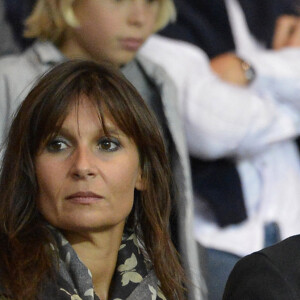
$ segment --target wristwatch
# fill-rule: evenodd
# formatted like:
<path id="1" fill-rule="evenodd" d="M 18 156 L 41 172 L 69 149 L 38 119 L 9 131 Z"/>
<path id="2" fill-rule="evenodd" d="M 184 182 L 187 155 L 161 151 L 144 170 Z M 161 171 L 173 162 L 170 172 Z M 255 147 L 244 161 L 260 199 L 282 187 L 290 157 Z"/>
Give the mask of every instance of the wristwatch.
<path id="1" fill-rule="evenodd" d="M 255 79 L 256 75 L 256 73 L 253 67 L 246 61 L 241 58 L 239 58 L 241 65 L 241 67 L 244 72 L 245 77 L 247 81 L 247 84 L 250 84 Z"/>

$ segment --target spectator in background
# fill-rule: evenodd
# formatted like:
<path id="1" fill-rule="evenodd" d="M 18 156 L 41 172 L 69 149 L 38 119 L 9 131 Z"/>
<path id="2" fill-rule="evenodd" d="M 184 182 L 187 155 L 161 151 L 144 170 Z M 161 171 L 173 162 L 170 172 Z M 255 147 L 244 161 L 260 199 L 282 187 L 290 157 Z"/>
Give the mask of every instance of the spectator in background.
<path id="1" fill-rule="evenodd" d="M 225 0 L 213 0 L 209 1 L 203 0 L 193 0 L 189 1 L 179 0 L 174 0 L 178 13 L 176 23 L 171 24 L 161 31 L 161 34 L 173 38 L 189 42 L 199 47 L 206 52 L 209 57 L 213 58 L 221 54 L 238 50 L 239 46 L 235 32 L 238 28 L 233 28 L 232 15 L 228 8 L 229 1 Z M 293 0 L 254 0 L 250 1 L 244 0 L 237 0 L 244 14 L 251 35 L 264 47 L 268 49 L 272 49 L 274 45 L 274 39 L 277 23 L 279 18 L 284 15 L 296 16 L 298 13 L 297 1 Z"/>
<path id="2" fill-rule="evenodd" d="M 219 299 L 228 274 L 239 257 L 250 253 L 299 231 L 298 219 L 299 211 L 294 209 L 297 202 L 299 175 L 299 155 L 296 144 L 290 140 L 290 147 L 296 147 L 295 151 L 284 147 L 276 154 L 250 157 L 242 160 L 234 155 L 225 155 L 226 159 L 213 161 L 201 160 L 204 156 L 192 154 L 191 161 L 195 198 L 203 197 L 206 201 L 218 226 L 209 226 L 203 233 L 203 216 L 199 213 L 197 218 L 196 233 L 198 240 L 208 247 L 207 255 L 208 271 L 208 287 L 211 299 Z M 276 51 L 285 47 L 298 47 L 300 43 L 300 21 L 297 15 L 297 1 L 273 0 L 236 1 L 211 0 L 213 1 L 197 0 L 186 1 L 174 0 L 178 10 L 177 22 L 168 26 L 161 34 L 176 39 L 187 41 L 201 48 L 207 53 L 212 68 L 225 82 L 241 85 L 250 93 L 257 88 L 258 78 L 251 84 L 256 74 L 267 74 L 279 81 L 270 80 L 263 88 L 263 93 L 275 93 L 279 85 L 284 86 L 297 96 L 297 89 L 289 83 L 290 76 L 295 70 L 293 63 L 300 60 L 300 49 L 291 49 Z M 277 94 L 278 101 L 284 101 L 287 96 Z M 292 177 L 291 181 L 281 175 L 286 172 Z M 294 216 L 289 215 L 289 211 L 294 211 Z M 281 198 L 286 199 L 285 204 L 282 204 Z M 232 142 L 229 136 L 228 143 Z M 286 167 L 290 162 L 290 168 Z"/>

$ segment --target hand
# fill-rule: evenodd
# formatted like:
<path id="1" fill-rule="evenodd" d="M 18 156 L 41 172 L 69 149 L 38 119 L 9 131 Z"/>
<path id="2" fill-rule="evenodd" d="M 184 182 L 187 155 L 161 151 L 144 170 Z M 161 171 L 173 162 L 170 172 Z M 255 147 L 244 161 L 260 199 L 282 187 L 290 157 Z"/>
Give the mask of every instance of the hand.
<path id="1" fill-rule="evenodd" d="M 219 55 L 217 57 L 213 58 L 210 62 L 211 67 L 216 74 L 223 80 L 233 84 L 242 85 L 247 85 L 248 81 L 245 75 L 245 73 L 241 65 L 241 61 L 235 54 L 231 53 L 227 53 Z"/>
<path id="2" fill-rule="evenodd" d="M 282 48 L 285 47 L 299 47 L 300 45 L 300 17 L 288 15 L 283 15 L 277 19 L 275 29 L 273 40 L 273 49 L 277 50 Z"/>

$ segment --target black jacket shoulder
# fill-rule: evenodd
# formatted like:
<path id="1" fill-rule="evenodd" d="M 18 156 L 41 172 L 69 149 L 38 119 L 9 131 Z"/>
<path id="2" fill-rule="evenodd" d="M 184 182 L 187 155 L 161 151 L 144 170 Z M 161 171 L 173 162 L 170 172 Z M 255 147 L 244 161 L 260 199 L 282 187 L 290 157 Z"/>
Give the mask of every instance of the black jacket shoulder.
<path id="1" fill-rule="evenodd" d="M 254 253 L 242 259 L 237 263 L 229 277 L 224 293 L 223 300 L 236 300 L 240 299 L 247 300 L 296 300 L 300 299 L 300 234 L 289 238 L 275 245 Z"/>

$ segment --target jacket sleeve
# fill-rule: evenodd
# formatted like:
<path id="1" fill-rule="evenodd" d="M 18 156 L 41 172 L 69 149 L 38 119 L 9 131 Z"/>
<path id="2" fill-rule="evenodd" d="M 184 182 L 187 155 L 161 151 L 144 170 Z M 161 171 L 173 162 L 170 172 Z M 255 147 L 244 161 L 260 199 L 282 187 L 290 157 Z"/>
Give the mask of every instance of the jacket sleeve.
<path id="1" fill-rule="evenodd" d="M 293 290 L 292 286 L 290 286 L 284 275 L 268 257 L 260 253 L 255 253 L 244 258 L 237 263 L 230 275 L 226 285 L 225 291 L 223 296 L 223 300 L 267 300 L 287 300 L 285 299 L 294 300 L 299 299 Z"/>
<path id="2" fill-rule="evenodd" d="M 257 73 L 258 77 L 256 88 L 259 91 L 269 90 L 273 97 L 282 102 L 291 102 L 299 112 L 300 106 L 299 94 L 300 92 L 300 48 L 296 47 L 287 47 L 276 51 L 262 49 L 254 52 L 250 50 L 240 55 L 252 64 Z"/>
<path id="3" fill-rule="evenodd" d="M 183 42 L 176 41 L 162 37 L 153 36 L 146 44 L 141 53 L 163 68 L 176 85 L 178 97 L 178 104 L 184 121 L 189 151 L 193 156 L 206 159 L 214 159 L 226 156 L 245 157 L 259 151 L 273 143 L 296 137 L 300 131 L 300 115 L 294 105 L 295 93 L 293 99 L 288 99 L 275 97 L 275 92 L 261 88 L 260 77 L 258 76 L 258 82 L 247 88 L 243 88 L 228 84 L 220 80 L 211 70 L 207 56 L 198 48 Z M 298 77 L 300 80 L 300 71 Z"/>

